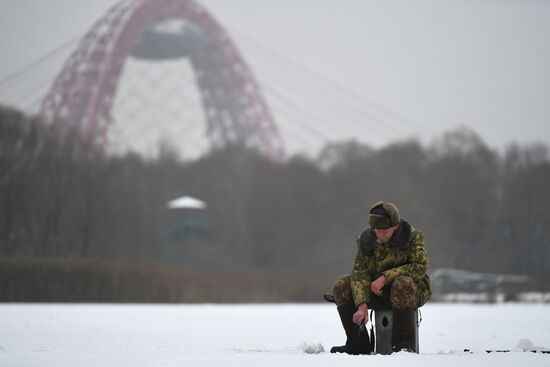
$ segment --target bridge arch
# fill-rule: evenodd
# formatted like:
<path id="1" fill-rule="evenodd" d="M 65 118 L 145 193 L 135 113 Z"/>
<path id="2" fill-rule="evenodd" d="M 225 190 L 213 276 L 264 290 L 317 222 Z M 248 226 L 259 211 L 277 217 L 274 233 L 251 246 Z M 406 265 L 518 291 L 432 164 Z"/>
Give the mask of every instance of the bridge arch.
<path id="1" fill-rule="evenodd" d="M 238 144 L 253 149 L 275 161 L 284 158 L 283 142 L 276 124 L 251 71 L 233 43 L 223 29 L 205 9 L 192 0 L 136 0 L 117 3 L 88 31 L 65 64 L 42 103 L 40 114 L 44 120 L 64 126 L 75 126 L 85 140 L 106 144 L 107 131 L 112 123 L 112 107 L 118 84 L 126 59 L 130 56 L 145 58 L 165 58 L 188 57 L 195 72 L 196 82 L 200 92 L 205 118 L 207 136 L 212 149 L 218 149 L 231 144 Z M 158 27 L 174 20 L 183 21 L 181 30 L 171 34 L 158 32 Z M 153 43 L 161 48 L 156 53 L 150 49 Z"/>

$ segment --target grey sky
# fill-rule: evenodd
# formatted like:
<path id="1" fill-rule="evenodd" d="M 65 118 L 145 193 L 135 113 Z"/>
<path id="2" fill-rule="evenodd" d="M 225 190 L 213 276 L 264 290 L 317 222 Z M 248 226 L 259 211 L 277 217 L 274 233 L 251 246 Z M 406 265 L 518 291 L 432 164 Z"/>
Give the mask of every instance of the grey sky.
<path id="1" fill-rule="evenodd" d="M 293 138 L 292 119 L 285 115 L 266 92 L 267 97 L 291 151 L 314 150 L 327 138 L 339 139 L 354 137 L 378 147 L 395 137 L 421 136 L 424 143 L 457 125 L 466 125 L 476 130 L 489 145 L 500 148 L 513 140 L 523 144 L 538 141 L 550 143 L 550 2 L 542 0 L 419 0 L 372 1 L 360 0 L 279 0 L 275 1 L 233 0 L 199 0 L 229 32 L 262 84 L 277 89 L 281 88 L 299 103 L 307 103 L 323 117 L 321 122 L 308 121 L 322 125 L 323 133 L 299 141 Z M 115 1 L 53 0 L 0 0 L 0 78 L 31 62 L 74 36 L 82 35 Z M 290 70 L 273 55 L 265 57 L 272 51 L 306 67 L 304 75 L 318 74 L 338 85 L 332 93 L 359 95 L 364 104 L 362 111 L 373 111 L 374 118 L 365 117 L 364 126 L 350 122 L 344 106 L 330 108 L 323 100 L 323 90 L 303 79 L 290 76 L 299 69 Z M 42 67 L 40 73 L 20 83 L 45 84 L 57 73 L 70 48 Z M 0 103 L 16 103 L 16 85 L 7 89 L 0 86 Z M 281 85 L 285 77 L 289 84 Z M 313 113 L 308 119 L 315 120 Z"/>

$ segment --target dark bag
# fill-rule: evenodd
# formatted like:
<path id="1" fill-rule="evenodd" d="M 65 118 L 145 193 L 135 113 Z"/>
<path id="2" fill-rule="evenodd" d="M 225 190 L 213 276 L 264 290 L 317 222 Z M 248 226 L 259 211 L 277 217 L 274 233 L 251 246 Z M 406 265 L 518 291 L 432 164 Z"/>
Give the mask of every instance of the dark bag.
<path id="1" fill-rule="evenodd" d="M 365 323 L 362 323 L 359 329 L 359 334 L 358 341 L 360 345 L 366 345 L 368 346 L 367 350 L 367 354 L 373 354 L 374 352 L 374 336 L 373 331 L 371 328 L 370 337 Z"/>

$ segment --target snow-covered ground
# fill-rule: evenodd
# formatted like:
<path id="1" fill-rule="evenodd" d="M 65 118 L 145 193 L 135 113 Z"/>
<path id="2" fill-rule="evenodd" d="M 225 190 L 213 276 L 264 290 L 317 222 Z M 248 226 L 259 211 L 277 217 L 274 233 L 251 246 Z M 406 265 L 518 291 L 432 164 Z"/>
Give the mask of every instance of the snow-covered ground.
<path id="1" fill-rule="evenodd" d="M 330 346 L 344 342 L 344 335 L 334 306 L 329 304 L 231 305 L 57 305 L 31 304 L 0 304 L 0 366 L 132 366 L 238 366 L 242 367 L 299 366 L 400 366 L 415 367 L 436 366 L 485 367 L 492 366 L 507 367 L 550 366 L 550 355 L 515 351 L 511 353 L 485 354 L 481 349 L 514 349 L 522 339 L 529 339 L 534 345 L 550 349 L 550 305 L 505 304 L 497 305 L 429 304 L 422 308 L 423 321 L 420 330 L 420 355 L 402 352 L 388 356 L 361 356 L 335 355 L 328 353 Z M 463 353 L 464 347 L 478 350 L 473 353 Z M 305 351 L 319 352 L 321 344 L 325 352 L 309 354 Z"/>

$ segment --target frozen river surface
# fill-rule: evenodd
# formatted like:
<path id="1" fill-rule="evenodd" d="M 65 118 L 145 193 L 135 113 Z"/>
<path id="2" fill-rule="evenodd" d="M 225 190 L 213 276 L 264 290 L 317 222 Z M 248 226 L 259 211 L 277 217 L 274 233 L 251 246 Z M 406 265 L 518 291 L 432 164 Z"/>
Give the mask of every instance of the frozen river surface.
<path id="1" fill-rule="evenodd" d="M 329 304 L 153 305 L 37 304 L 0 304 L 0 366 L 80 366 L 132 366 L 237 366 L 241 367 L 304 366 L 398 366 L 417 367 L 436 366 L 485 367 L 492 366 L 507 367 L 550 366 L 550 354 L 523 352 L 515 347 L 526 338 L 536 346 L 550 349 L 550 305 L 507 304 L 497 305 L 429 304 L 422 308 L 423 321 L 420 330 L 420 354 L 399 353 L 388 356 L 353 356 L 329 354 L 330 346 L 344 343 L 344 335 L 335 307 Z M 485 354 L 483 349 L 513 349 L 511 353 Z M 464 348 L 473 349 L 474 353 L 463 353 Z"/>

